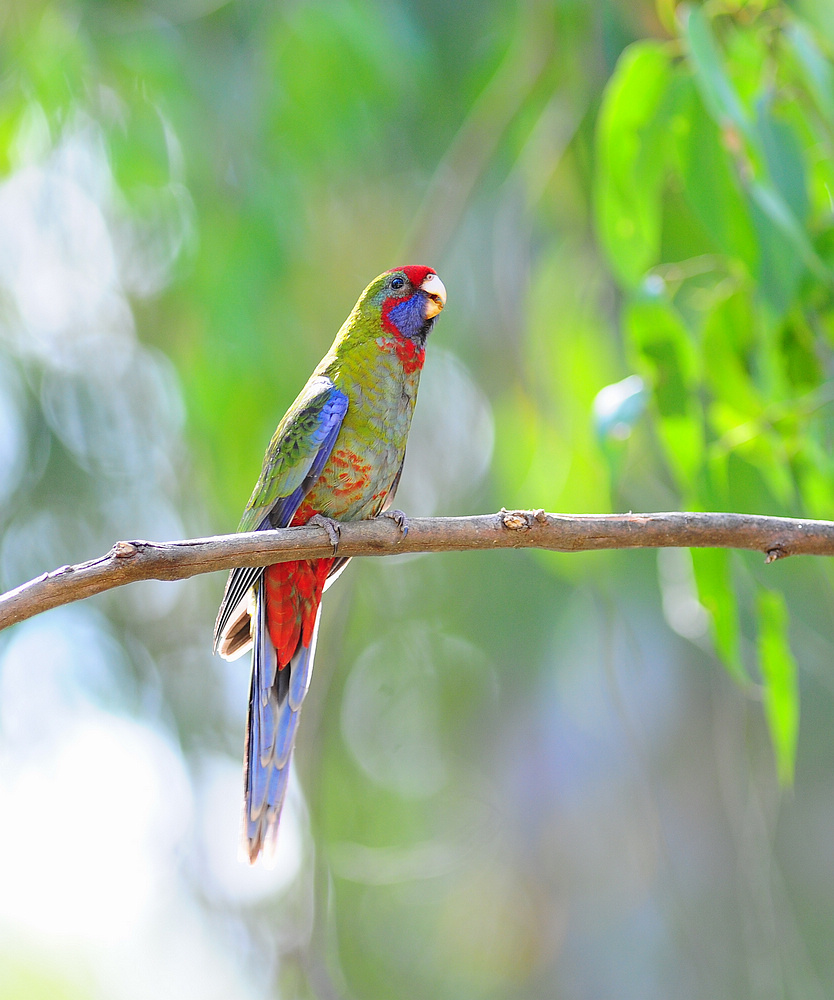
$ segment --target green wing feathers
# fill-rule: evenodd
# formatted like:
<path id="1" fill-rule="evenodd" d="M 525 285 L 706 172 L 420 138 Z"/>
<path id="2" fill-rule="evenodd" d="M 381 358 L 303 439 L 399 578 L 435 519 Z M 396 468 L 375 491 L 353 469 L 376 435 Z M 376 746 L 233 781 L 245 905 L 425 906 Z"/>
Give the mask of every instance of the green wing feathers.
<path id="1" fill-rule="evenodd" d="M 260 476 L 243 514 L 238 531 L 258 530 L 267 514 L 273 527 L 286 526 L 306 493 L 321 473 L 332 448 L 348 406 L 348 398 L 327 376 L 316 376 L 309 381 L 282 419 L 268 447 Z"/>

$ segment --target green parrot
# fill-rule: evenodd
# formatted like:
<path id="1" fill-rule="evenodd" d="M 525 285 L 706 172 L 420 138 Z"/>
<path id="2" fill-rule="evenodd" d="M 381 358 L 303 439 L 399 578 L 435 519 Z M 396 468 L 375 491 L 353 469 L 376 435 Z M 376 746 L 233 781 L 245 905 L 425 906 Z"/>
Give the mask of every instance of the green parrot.
<path id="1" fill-rule="evenodd" d="M 335 545 L 338 536 L 332 521 L 369 519 L 386 512 L 399 484 L 428 336 L 447 299 L 444 285 L 431 267 L 408 265 L 384 273 L 369 283 L 338 333 L 333 344 L 279 424 L 266 451 L 262 471 L 241 519 L 238 531 L 264 530 L 314 522 L 325 525 Z M 273 853 L 301 706 L 310 682 L 323 589 L 344 567 L 348 559 L 334 557 L 286 562 L 263 568 L 236 568 L 230 573 L 215 625 L 214 649 L 229 660 L 253 649 L 245 751 L 243 840 L 247 857 L 254 863 L 261 851 Z M 403 514 L 391 511 L 403 530 L 407 530 Z"/>

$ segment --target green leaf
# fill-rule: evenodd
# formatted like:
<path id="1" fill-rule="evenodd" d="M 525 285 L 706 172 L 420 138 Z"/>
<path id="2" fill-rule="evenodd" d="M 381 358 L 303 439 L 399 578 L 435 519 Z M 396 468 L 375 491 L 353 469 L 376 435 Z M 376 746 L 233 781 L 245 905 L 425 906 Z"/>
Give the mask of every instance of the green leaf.
<path id="1" fill-rule="evenodd" d="M 693 83 L 687 79 L 689 98 L 675 121 L 673 130 L 678 169 L 683 185 L 683 193 L 687 203 L 698 220 L 705 228 L 719 251 L 732 255 L 744 262 L 749 272 L 754 272 L 757 261 L 757 251 L 747 204 L 731 159 L 723 145 L 719 128 L 707 113 Z"/>
<path id="2" fill-rule="evenodd" d="M 751 296 L 744 290 L 718 300 L 706 317 L 703 332 L 702 349 L 705 357 L 710 358 L 710 364 L 706 367 L 705 378 L 715 397 L 724 407 L 720 412 L 726 417 L 731 415 L 734 422 L 759 418 L 764 405 L 759 389 L 753 378 L 753 360 L 755 345 L 755 318 Z M 722 435 L 727 429 L 726 423 L 716 428 Z"/>
<path id="3" fill-rule="evenodd" d="M 636 298 L 629 304 L 626 314 L 626 325 L 633 344 L 649 365 L 657 406 L 662 417 L 684 416 L 688 408 L 688 397 L 695 387 L 697 356 L 685 325 L 676 311 L 667 299 L 647 293 Z"/>
<path id="4" fill-rule="evenodd" d="M 795 220 L 802 224 L 806 219 L 809 211 L 809 201 L 803 149 L 797 134 L 791 126 L 772 115 L 771 100 L 760 99 L 757 103 L 756 131 L 770 177 L 774 186 Z"/>
<path id="5" fill-rule="evenodd" d="M 790 649 L 788 638 L 788 613 L 782 593 L 763 589 L 757 599 L 758 625 L 758 653 L 762 676 L 764 709 L 772 740 L 780 783 L 784 786 L 792 784 L 794 775 L 799 718 L 799 694 L 796 662 Z"/>
<path id="6" fill-rule="evenodd" d="M 768 182 L 752 181 L 749 186 L 752 203 L 762 217 L 772 226 L 773 236 L 780 237 L 783 247 L 777 250 L 773 265 L 773 277 L 777 279 L 782 268 L 793 261 L 796 256 L 812 270 L 819 279 L 830 285 L 832 280 L 831 272 L 817 254 L 812 245 L 807 233 L 777 189 Z M 767 276 L 763 267 L 760 279 L 767 289 Z M 760 240 L 765 238 L 759 222 Z"/>
<path id="7" fill-rule="evenodd" d="M 796 500 L 795 484 L 783 439 L 777 432 L 765 425 L 753 423 L 738 428 L 739 436 L 735 439 L 732 433 L 725 435 L 724 444 L 730 448 L 735 461 L 731 472 L 733 492 L 729 501 L 731 507 L 737 509 L 748 509 L 752 506 L 765 507 L 773 513 L 788 517 L 795 506 Z"/>
<path id="8" fill-rule="evenodd" d="M 829 122 L 834 121 L 834 70 L 829 59 L 821 52 L 811 32 L 801 23 L 792 23 L 784 34 L 793 50 L 807 86 L 824 118 Z"/>
<path id="9" fill-rule="evenodd" d="M 721 55 L 712 33 L 708 19 L 700 7 L 687 8 L 684 18 L 684 32 L 688 47 L 688 52 L 698 86 L 707 107 L 714 120 L 722 127 L 732 123 L 744 136 L 751 137 L 751 122 L 738 94 L 724 68 Z"/>
<path id="10" fill-rule="evenodd" d="M 749 679 L 743 665 L 740 652 L 737 603 L 732 578 L 731 552 L 724 549 L 692 549 L 691 554 L 700 603 L 709 611 L 711 618 L 711 630 L 718 654 L 734 679 L 744 685 Z"/>
<path id="11" fill-rule="evenodd" d="M 810 392 L 826 381 L 825 371 L 822 364 L 814 332 L 803 313 L 797 311 L 783 327 L 780 332 L 778 346 L 784 370 L 784 381 L 793 393 Z"/>
<path id="12" fill-rule="evenodd" d="M 704 439 L 702 419 L 696 396 L 698 357 L 685 325 L 676 311 L 665 298 L 644 292 L 630 303 L 625 315 L 625 327 L 632 345 L 638 353 L 638 364 L 648 384 L 652 386 L 659 420 L 658 430 L 664 445 L 666 458 L 678 479 L 678 485 L 684 493 L 691 493 L 699 475 L 704 454 Z"/>
<path id="13" fill-rule="evenodd" d="M 647 268 L 657 261 L 661 229 L 662 188 L 667 146 L 665 139 L 673 103 L 673 73 L 667 51 L 655 41 L 633 44 L 622 56 L 605 92 L 597 132 L 598 168 L 595 179 L 596 220 L 600 236 L 617 276 L 628 285 L 635 285 L 641 280 Z"/>

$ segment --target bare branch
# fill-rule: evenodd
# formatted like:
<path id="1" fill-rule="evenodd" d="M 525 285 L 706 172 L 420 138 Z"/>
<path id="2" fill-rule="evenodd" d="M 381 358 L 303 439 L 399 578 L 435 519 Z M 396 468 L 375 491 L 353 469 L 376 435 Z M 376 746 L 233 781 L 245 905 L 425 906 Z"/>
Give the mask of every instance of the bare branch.
<path id="1" fill-rule="evenodd" d="M 515 548 L 537 548 L 567 552 L 644 547 L 717 547 L 756 550 L 765 554 L 768 562 L 789 555 L 834 555 L 834 522 L 727 513 L 668 513 L 593 515 L 547 514 L 543 511 L 503 511 L 497 514 L 462 517 L 410 519 L 405 537 L 390 517 L 342 524 L 338 552 L 340 556 L 357 556 Z M 117 542 L 105 556 L 77 565 L 60 567 L 0 596 L 0 630 L 43 611 L 129 583 L 145 579 L 175 580 L 238 566 L 256 566 L 302 558 L 318 558 L 333 555 L 332 546 L 323 527 L 308 526 L 162 543 L 145 541 Z"/>

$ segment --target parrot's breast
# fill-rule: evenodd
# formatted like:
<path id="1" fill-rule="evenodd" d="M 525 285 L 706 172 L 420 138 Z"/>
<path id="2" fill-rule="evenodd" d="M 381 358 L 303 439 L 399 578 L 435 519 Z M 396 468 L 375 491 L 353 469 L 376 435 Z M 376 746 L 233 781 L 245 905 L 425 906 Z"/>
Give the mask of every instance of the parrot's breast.
<path id="1" fill-rule="evenodd" d="M 352 360 L 353 366 L 344 365 L 332 375 L 334 384 L 349 397 L 348 408 L 331 454 L 319 478 L 305 499 L 304 508 L 341 520 L 357 520 L 376 516 L 388 505 L 392 488 L 402 465 L 419 383 L 420 369 L 407 370 L 395 352 L 385 352 L 375 349 L 372 354 Z"/>

